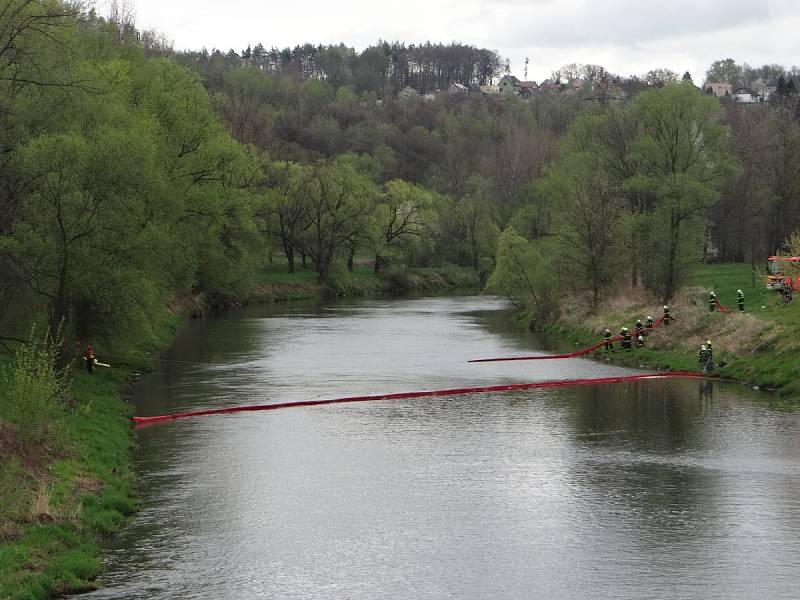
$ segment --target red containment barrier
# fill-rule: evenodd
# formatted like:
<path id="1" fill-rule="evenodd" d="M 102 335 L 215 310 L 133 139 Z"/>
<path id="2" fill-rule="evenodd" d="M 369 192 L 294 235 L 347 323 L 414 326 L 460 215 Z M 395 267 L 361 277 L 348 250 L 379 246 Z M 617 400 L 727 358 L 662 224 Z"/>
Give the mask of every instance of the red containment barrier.
<path id="1" fill-rule="evenodd" d="M 174 413 L 152 416 L 133 416 L 134 424 L 139 427 L 161 422 L 187 418 L 245 412 L 260 411 L 361 402 L 409 399 L 427 397 L 438 397 L 482 393 L 492 393 L 519 390 L 583 386 L 666 378 L 703 378 L 702 373 L 688 372 L 665 372 L 659 373 L 597 378 L 560 380 L 526 383 L 448 389 L 345 397 L 334 399 L 311 400 L 259 405 L 240 406 L 234 407 Z"/>

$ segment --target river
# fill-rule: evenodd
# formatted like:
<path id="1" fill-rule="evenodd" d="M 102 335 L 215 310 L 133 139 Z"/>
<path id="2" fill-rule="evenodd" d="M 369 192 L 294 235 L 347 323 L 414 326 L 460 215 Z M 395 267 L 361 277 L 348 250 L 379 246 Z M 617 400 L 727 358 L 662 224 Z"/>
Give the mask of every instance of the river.
<path id="1" fill-rule="evenodd" d="M 135 464 L 140 475 L 143 507 L 126 529 L 105 545 L 103 588 L 83 598 L 182 599 L 615 598 L 795 599 L 800 593 L 800 411 L 741 385 L 685 380 L 652 380 L 609 385 L 311 407 L 190 419 L 151 426 L 136 432 Z M 351 301 L 326 305 L 300 304 L 252 307 L 189 323 L 136 387 L 133 400 L 140 415 L 225 406 L 554 379 L 626 375 L 632 371 L 585 359 L 469 364 L 468 359 L 533 352 L 539 340 L 508 325 L 502 301 L 487 297 L 445 297 Z"/>

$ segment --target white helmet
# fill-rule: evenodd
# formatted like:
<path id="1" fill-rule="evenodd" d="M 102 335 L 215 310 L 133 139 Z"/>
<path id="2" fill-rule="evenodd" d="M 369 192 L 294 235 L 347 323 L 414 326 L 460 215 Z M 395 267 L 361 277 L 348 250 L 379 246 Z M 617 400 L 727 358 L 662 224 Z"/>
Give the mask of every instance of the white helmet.
<path id="1" fill-rule="evenodd" d="M 647 320 L 652 320 L 652 316 L 648 315 Z"/>
<path id="2" fill-rule="evenodd" d="M 668 306 L 666 305 L 663 306 L 664 309 L 668 309 Z"/>
<path id="3" fill-rule="evenodd" d="M 743 292 L 741 291 L 743 290 L 739 289 L 738 288 L 737 293 L 741 294 Z"/>
<path id="4" fill-rule="evenodd" d="M 701 350 L 706 350 L 706 345 L 704 344 L 702 345 L 701 346 Z"/>

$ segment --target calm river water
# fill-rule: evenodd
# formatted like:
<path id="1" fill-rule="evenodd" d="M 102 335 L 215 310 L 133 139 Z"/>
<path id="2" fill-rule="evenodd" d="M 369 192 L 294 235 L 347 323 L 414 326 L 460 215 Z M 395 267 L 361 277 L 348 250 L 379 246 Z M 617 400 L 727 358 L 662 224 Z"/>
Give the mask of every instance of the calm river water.
<path id="1" fill-rule="evenodd" d="M 234 599 L 573 598 L 770 598 L 800 598 L 800 412 L 739 385 L 657 380 L 625 384 L 314 407 L 183 420 L 138 430 L 135 464 L 141 476 L 143 508 L 130 525 L 106 546 L 104 589 L 83 597 L 125 599 L 182 598 Z M 364 300 L 324 306 L 254 307 L 191 323 L 134 391 L 137 414 L 388 392 L 620 374 L 630 371 L 587 360 L 467 364 L 467 359 L 532 352 L 537 340 L 506 325 L 502 301 L 485 297 Z"/>

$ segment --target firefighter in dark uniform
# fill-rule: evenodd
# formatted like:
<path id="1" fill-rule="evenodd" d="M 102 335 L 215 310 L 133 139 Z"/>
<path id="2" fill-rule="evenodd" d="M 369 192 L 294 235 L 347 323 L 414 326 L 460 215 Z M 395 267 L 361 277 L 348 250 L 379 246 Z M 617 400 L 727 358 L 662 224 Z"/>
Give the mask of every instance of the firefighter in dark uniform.
<path id="1" fill-rule="evenodd" d="M 744 295 L 741 289 L 737 290 L 737 300 L 738 308 L 739 312 L 744 312 Z"/>
<path id="2" fill-rule="evenodd" d="M 610 351 L 614 351 L 612 339 L 612 333 L 610 329 L 606 328 L 603 335 L 604 345 L 604 349 L 606 352 L 610 350 Z"/>
<path id="3" fill-rule="evenodd" d="M 711 291 L 709 297 L 709 311 L 713 313 L 716 310 L 717 306 L 717 301 L 716 297 L 715 292 Z"/>
<path id="4" fill-rule="evenodd" d="M 627 327 L 623 327 L 621 330 L 619 335 L 622 337 L 621 344 L 622 349 L 627 351 L 631 351 L 631 345 L 632 337 Z"/>
<path id="5" fill-rule="evenodd" d="M 709 353 L 706 345 L 702 345 L 698 354 L 698 362 L 702 370 L 706 372 L 709 359 Z"/>

